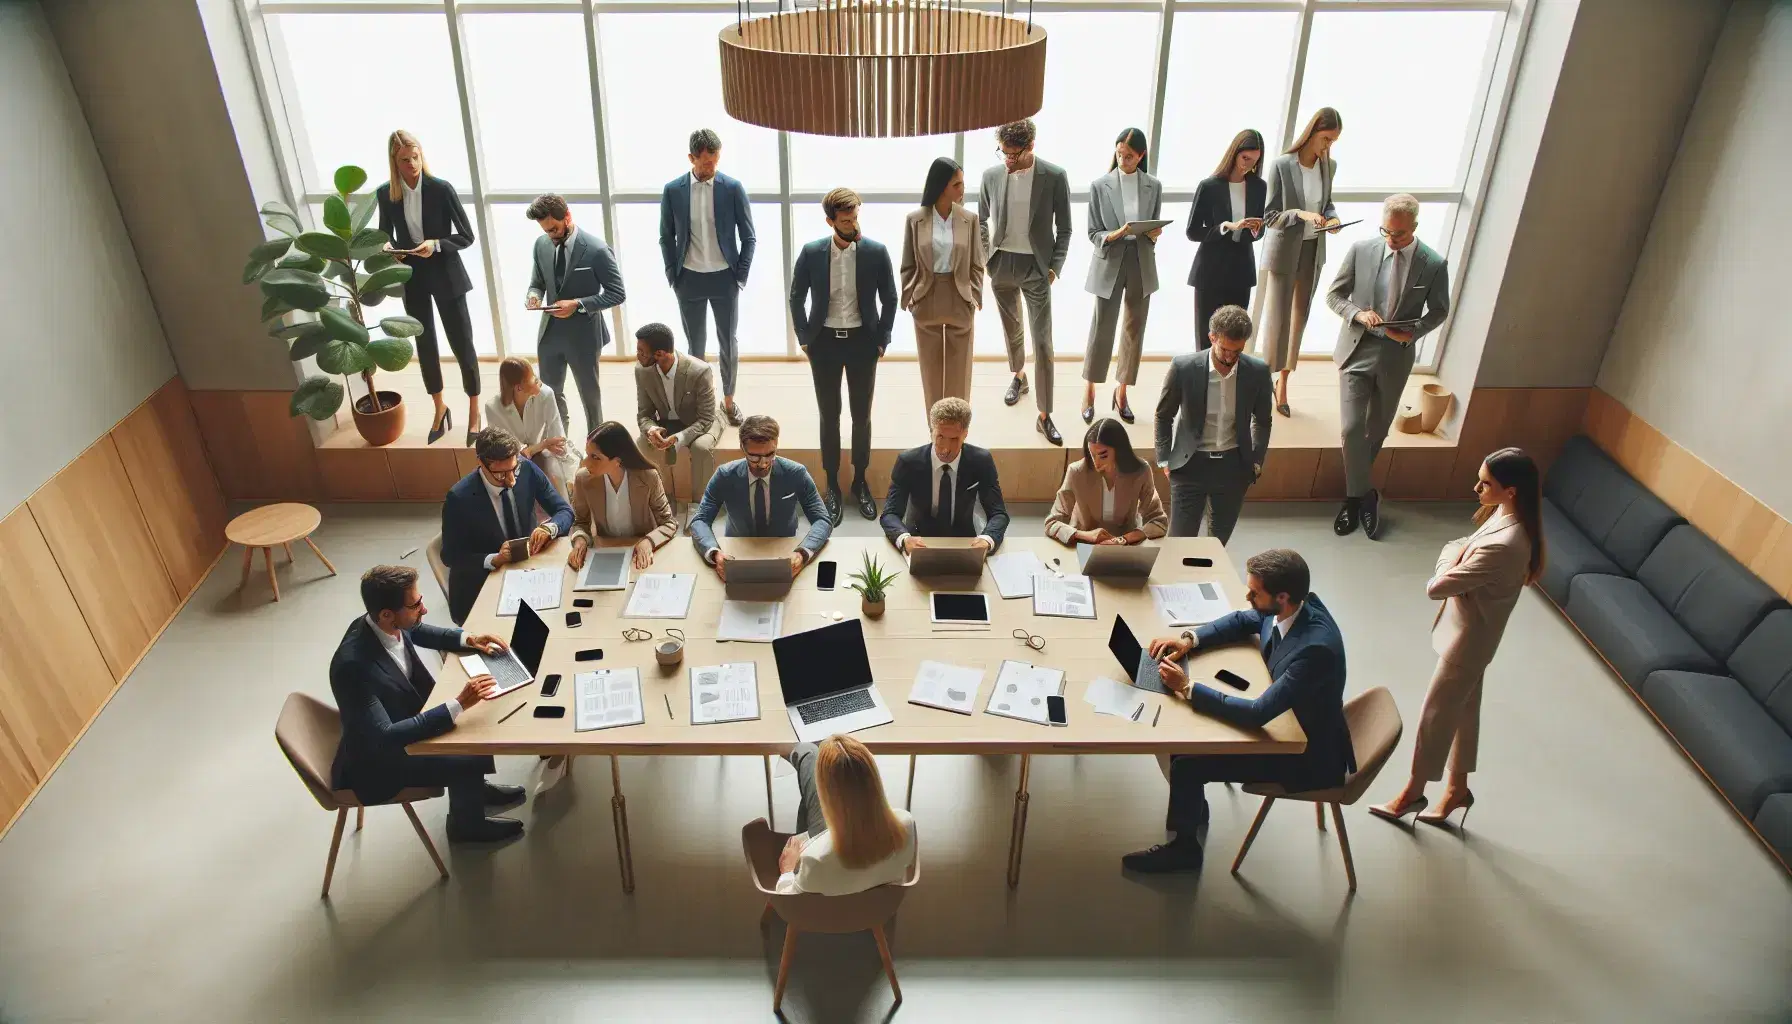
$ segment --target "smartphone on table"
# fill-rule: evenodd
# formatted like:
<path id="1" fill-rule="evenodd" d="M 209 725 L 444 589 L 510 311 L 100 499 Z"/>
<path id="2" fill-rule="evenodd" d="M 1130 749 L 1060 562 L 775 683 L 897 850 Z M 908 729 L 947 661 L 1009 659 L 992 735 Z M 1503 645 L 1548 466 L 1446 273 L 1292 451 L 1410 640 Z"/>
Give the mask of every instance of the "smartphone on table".
<path id="1" fill-rule="evenodd" d="M 1046 697 L 1049 723 L 1053 726 L 1068 726 L 1066 701 L 1062 695 L 1053 694 Z"/>
<path id="2" fill-rule="evenodd" d="M 834 590 L 836 586 L 837 568 L 837 562 L 830 560 L 825 560 L 818 563 L 817 576 L 817 585 L 819 590 L 828 591 Z"/>

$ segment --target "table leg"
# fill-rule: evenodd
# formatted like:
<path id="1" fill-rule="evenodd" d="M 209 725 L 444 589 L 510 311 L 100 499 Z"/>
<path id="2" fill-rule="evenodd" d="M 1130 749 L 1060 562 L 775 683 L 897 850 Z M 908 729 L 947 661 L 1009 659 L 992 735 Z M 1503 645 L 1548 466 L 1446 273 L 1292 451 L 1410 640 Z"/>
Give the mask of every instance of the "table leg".
<path id="1" fill-rule="evenodd" d="M 1029 800 L 1028 785 L 1030 770 L 1030 754 L 1021 754 L 1020 778 L 1016 793 L 1011 832 L 1008 873 L 1008 884 L 1011 889 L 1018 886 Z"/>
<path id="2" fill-rule="evenodd" d="M 773 826 L 775 821 L 774 814 L 772 776 L 772 769 L 770 755 L 763 755 L 767 800 L 767 820 L 768 826 Z"/>
<path id="3" fill-rule="evenodd" d="M 278 585 L 271 551 L 271 547 L 263 547 L 262 550 L 269 580 L 273 593 L 273 598 L 277 603 L 280 599 Z"/>
<path id="4" fill-rule="evenodd" d="M 254 548 L 245 546 L 244 550 L 243 569 L 241 579 L 239 583 L 239 590 L 245 587 L 250 576 L 253 566 L 253 562 Z"/>
<path id="5" fill-rule="evenodd" d="M 323 563 L 333 576 L 338 574 L 333 565 L 311 538 L 308 536 L 303 538 L 305 542 Z"/>
<path id="6" fill-rule="evenodd" d="M 912 801 L 916 770 L 916 755 L 911 754 L 907 782 L 907 788 L 905 800 L 905 810 L 912 810 Z"/>
<path id="7" fill-rule="evenodd" d="M 629 837 L 626 810 L 626 801 L 620 786 L 619 762 L 617 755 L 610 755 L 613 789 L 612 801 L 613 825 L 615 831 L 620 874 L 624 892 L 631 893 L 635 890 L 632 869 L 632 851 Z"/>
<path id="8" fill-rule="evenodd" d="M 290 542 L 283 542 L 283 546 L 286 556 L 286 560 L 289 565 L 293 563 L 294 557 Z"/>

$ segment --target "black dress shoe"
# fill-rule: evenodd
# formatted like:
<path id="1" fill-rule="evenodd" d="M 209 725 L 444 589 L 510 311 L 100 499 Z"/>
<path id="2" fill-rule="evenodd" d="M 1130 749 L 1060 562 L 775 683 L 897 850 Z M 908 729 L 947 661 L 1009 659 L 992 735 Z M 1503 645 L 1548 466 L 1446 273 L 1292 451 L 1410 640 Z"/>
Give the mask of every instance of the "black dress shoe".
<path id="1" fill-rule="evenodd" d="M 1115 409 L 1122 420 L 1129 424 L 1135 423 L 1136 418 L 1129 402 L 1116 396 L 1111 402 L 1111 407 Z"/>
<path id="2" fill-rule="evenodd" d="M 832 527 L 837 527 L 841 524 L 843 517 L 842 495 L 837 485 L 829 484 L 824 496 L 824 503 L 830 518 Z"/>
<path id="3" fill-rule="evenodd" d="M 1153 846 L 1148 849 L 1125 855 L 1122 860 L 1123 868 L 1131 871 L 1150 874 L 1200 871 L 1203 865 L 1204 853 L 1201 844 L 1193 839 L 1178 838 L 1168 843 Z"/>
<path id="4" fill-rule="evenodd" d="M 875 520 L 878 516 L 878 510 L 869 488 L 863 479 L 858 479 L 853 486 L 853 494 L 857 501 L 859 511 L 862 517 L 868 520 Z"/>
<path id="5" fill-rule="evenodd" d="M 499 817 L 485 817 L 462 821 L 450 816 L 447 826 L 447 838 L 454 843 L 481 843 L 502 841 L 521 836 L 523 832 L 523 824 L 515 819 Z"/>
<path id="6" fill-rule="evenodd" d="M 1046 437 L 1051 444 L 1059 446 L 1063 446 L 1063 437 L 1053 423 L 1049 415 L 1047 415 L 1036 421 L 1036 429 Z"/>
<path id="7" fill-rule="evenodd" d="M 433 426 L 428 435 L 426 443 L 433 444 L 446 434 L 452 426 L 452 419 L 451 410 L 444 409 L 440 420 Z"/>
<path id="8" fill-rule="evenodd" d="M 744 419 L 744 415 L 741 411 L 738 403 L 723 405 L 722 410 L 724 416 L 728 424 L 735 427 L 739 427 L 742 423 Z"/>
<path id="9" fill-rule="evenodd" d="M 1378 491 L 1371 489 L 1363 498 L 1361 510 L 1361 519 L 1366 536 L 1372 540 L 1378 540 L 1380 536 L 1385 522 L 1380 515 L 1380 497 Z"/>
<path id="10" fill-rule="evenodd" d="M 1347 499 L 1335 517 L 1333 526 L 1335 535 L 1346 536 L 1356 531 L 1359 521 L 1359 505 L 1357 501 Z"/>
<path id="11" fill-rule="evenodd" d="M 1028 383 L 1024 377 L 1017 375 L 1012 378 L 1004 396 L 1004 401 L 1007 406 L 1013 406 L 1017 404 L 1021 396 L 1030 391 Z"/>
<path id="12" fill-rule="evenodd" d="M 525 801 L 526 790 L 520 786 L 510 786 L 487 782 L 484 786 L 483 801 L 486 807 L 497 809 L 515 806 Z"/>

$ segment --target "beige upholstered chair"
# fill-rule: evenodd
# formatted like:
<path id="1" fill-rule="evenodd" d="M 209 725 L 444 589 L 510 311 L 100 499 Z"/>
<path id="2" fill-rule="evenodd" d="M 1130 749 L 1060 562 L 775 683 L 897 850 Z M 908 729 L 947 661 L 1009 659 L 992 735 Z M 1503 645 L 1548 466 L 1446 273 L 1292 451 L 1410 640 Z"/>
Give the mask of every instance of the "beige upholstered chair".
<path id="1" fill-rule="evenodd" d="M 356 832 L 362 828 L 365 807 L 351 790 L 332 790 L 329 783 L 332 762 L 340 739 L 340 717 L 335 709 L 305 694 L 295 692 L 288 695 L 275 729 L 275 737 L 281 749 L 312 795 L 324 809 L 337 811 L 337 818 L 326 865 L 321 896 L 328 899 L 331 880 L 348 812 L 352 806 L 357 812 Z M 447 878 L 449 873 L 428 834 L 411 805 L 415 801 L 443 796 L 444 789 L 415 787 L 402 790 L 386 803 L 401 805 L 442 877 Z"/>
<path id="2" fill-rule="evenodd" d="M 446 597 L 448 590 L 448 570 L 442 558 L 442 537 L 439 532 L 426 544 L 426 556 L 435 578 L 442 593 Z"/>
<path id="3" fill-rule="evenodd" d="M 905 880 L 899 884 L 888 884 L 845 896 L 830 896 L 810 893 L 782 894 L 776 892 L 779 856 L 791 834 L 774 832 L 764 819 L 756 819 L 742 828 L 743 849 L 757 889 L 767 898 L 762 927 L 775 911 L 787 924 L 774 993 L 773 1011 L 778 1012 L 785 989 L 799 931 L 834 934 L 872 931 L 897 1005 L 902 998 L 884 929 L 919 878 L 919 852 Z"/>

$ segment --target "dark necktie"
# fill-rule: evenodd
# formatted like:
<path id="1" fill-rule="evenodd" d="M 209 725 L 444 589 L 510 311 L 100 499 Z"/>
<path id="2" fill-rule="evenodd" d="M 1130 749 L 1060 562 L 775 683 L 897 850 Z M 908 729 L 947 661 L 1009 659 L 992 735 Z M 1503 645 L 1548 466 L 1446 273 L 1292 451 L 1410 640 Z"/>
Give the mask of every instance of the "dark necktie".
<path id="1" fill-rule="evenodd" d="M 555 280 L 557 284 L 563 280 L 565 275 L 566 244 L 562 243 L 556 246 L 556 252 L 554 268 Z"/>
<path id="2" fill-rule="evenodd" d="M 762 478 L 754 481 L 755 506 L 754 510 L 755 520 L 755 531 L 757 535 L 764 536 L 769 530 L 769 511 L 768 484 L 766 480 Z"/>
<path id="3" fill-rule="evenodd" d="M 1266 662 L 1272 658 L 1282 638 L 1282 634 L 1279 626 L 1272 625 L 1269 638 L 1264 647 L 1263 654 Z"/>
<path id="4" fill-rule="evenodd" d="M 939 488 L 939 498 L 937 504 L 937 517 L 941 524 L 949 531 L 953 523 L 953 494 L 951 470 L 950 466 L 942 465 Z"/>
<path id="5" fill-rule="evenodd" d="M 505 535 L 506 539 L 516 539 L 521 535 L 512 500 L 512 488 L 502 488 L 500 494 L 500 502 L 503 512 Z"/>
<path id="6" fill-rule="evenodd" d="M 434 680 L 422 663 L 407 632 L 401 632 L 403 647 L 408 661 L 407 678 L 420 701 L 427 701 L 433 688 Z"/>

